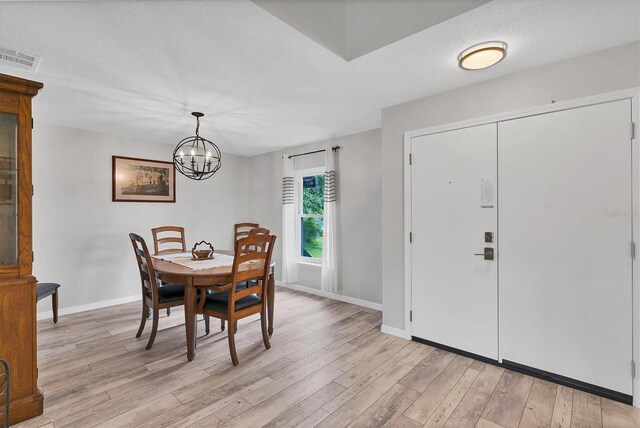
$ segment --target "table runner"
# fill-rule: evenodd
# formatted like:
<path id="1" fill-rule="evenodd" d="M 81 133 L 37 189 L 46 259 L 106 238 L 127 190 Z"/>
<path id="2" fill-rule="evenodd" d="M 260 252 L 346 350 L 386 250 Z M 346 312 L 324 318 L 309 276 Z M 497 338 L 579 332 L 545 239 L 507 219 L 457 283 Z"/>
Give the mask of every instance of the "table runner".
<path id="1" fill-rule="evenodd" d="M 232 266 L 233 264 L 234 257 L 226 254 L 214 253 L 214 258 L 209 260 L 192 260 L 192 253 L 172 253 L 168 254 L 163 254 L 152 257 L 184 266 L 193 270 L 202 270 L 220 267 Z"/>

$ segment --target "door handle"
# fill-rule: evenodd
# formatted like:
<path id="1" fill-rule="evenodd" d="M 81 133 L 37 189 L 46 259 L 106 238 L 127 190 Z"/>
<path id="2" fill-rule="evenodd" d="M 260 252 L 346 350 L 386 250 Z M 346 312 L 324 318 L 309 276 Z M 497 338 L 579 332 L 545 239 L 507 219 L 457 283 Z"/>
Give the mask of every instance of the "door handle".
<path id="1" fill-rule="evenodd" d="M 473 255 L 478 256 L 483 256 L 485 260 L 494 260 L 494 249 L 489 247 L 485 247 L 483 253 L 476 253 Z"/>

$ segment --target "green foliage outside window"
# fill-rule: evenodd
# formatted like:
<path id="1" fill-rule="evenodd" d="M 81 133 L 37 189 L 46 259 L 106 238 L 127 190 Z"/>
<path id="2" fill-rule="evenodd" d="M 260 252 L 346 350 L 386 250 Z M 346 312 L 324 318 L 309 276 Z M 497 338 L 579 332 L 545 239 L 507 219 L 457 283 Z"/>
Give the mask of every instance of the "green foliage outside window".
<path id="1" fill-rule="evenodd" d="M 303 217 L 301 226 L 302 236 L 302 257 L 322 258 L 322 243 L 323 221 L 323 217 Z M 309 214 L 322 215 L 324 208 L 324 185 L 325 179 L 324 175 L 316 175 L 316 185 L 313 187 L 303 187 L 303 193 L 302 197 L 303 207 L 303 214 Z"/>
<path id="2" fill-rule="evenodd" d="M 316 186 L 303 188 L 303 214 L 323 214 L 324 204 L 324 185 L 325 179 L 324 175 L 316 175 Z"/>
<path id="3" fill-rule="evenodd" d="M 322 246 L 323 218 L 302 218 L 302 233 L 303 237 L 302 248 L 302 256 L 305 257 L 322 258 Z"/>

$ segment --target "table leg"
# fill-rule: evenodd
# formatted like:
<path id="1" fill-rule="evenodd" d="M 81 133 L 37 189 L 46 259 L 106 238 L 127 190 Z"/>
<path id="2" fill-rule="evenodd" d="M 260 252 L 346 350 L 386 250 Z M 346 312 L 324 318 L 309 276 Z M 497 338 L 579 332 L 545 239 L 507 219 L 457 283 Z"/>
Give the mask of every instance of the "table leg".
<path id="1" fill-rule="evenodd" d="M 274 275 L 272 272 L 269 278 L 267 287 L 268 319 L 268 333 L 270 337 L 273 333 L 273 316 L 274 312 L 275 290 L 275 284 Z"/>
<path id="2" fill-rule="evenodd" d="M 193 361 L 195 354 L 195 342 L 194 338 L 195 328 L 195 288 L 189 285 L 185 285 L 184 293 L 185 304 L 185 322 L 187 345 L 187 357 L 188 361 Z"/>

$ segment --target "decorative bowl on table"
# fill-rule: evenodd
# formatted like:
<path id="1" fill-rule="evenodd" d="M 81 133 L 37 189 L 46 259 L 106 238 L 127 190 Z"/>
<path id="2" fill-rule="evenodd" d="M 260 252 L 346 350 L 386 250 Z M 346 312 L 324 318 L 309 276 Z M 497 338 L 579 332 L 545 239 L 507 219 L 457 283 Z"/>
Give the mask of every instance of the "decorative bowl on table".
<path id="1" fill-rule="evenodd" d="M 198 260 L 196 261 L 204 260 L 208 260 L 213 259 L 214 249 L 213 245 L 208 242 L 204 241 L 200 241 L 194 245 L 191 252 L 192 256 L 192 260 Z M 207 249 L 197 249 L 198 245 L 202 245 L 200 244 L 210 247 Z"/>

